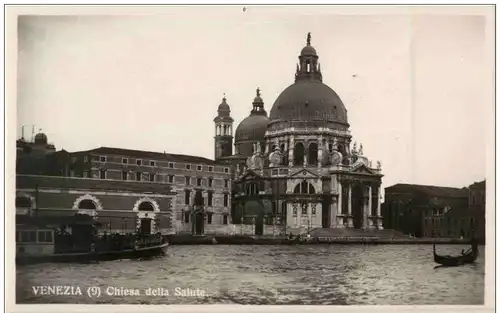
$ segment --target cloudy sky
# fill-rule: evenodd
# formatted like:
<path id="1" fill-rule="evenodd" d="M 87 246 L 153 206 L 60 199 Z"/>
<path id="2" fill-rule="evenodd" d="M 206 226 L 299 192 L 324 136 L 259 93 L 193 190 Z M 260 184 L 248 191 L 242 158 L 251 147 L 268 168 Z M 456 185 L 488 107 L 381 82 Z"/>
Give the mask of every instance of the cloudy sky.
<path id="1" fill-rule="evenodd" d="M 305 44 L 307 31 L 312 33 L 312 44 L 319 53 L 324 82 L 337 92 L 346 106 L 354 141 L 363 143 L 365 156 L 382 162 L 385 187 L 399 182 L 462 187 L 484 178 L 488 124 L 493 110 L 487 54 L 486 19 L 480 15 L 459 15 L 441 10 L 439 14 L 408 15 L 401 11 L 383 14 L 380 10 L 358 14 L 352 10 L 347 14 L 336 8 L 251 7 L 243 11 L 241 6 L 228 7 L 184 8 L 180 7 L 151 11 L 134 10 L 122 15 L 25 16 L 18 19 L 18 62 L 17 125 L 19 138 L 22 125 L 34 125 L 45 132 L 58 149 L 75 151 L 104 146 L 197 155 L 213 158 L 213 118 L 225 92 L 236 125 L 249 114 L 256 87 L 260 87 L 268 113 L 281 91 L 293 82 L 298 53 Z M 31 126 L 25 126 L 25 137 L 31 137 Z"/>

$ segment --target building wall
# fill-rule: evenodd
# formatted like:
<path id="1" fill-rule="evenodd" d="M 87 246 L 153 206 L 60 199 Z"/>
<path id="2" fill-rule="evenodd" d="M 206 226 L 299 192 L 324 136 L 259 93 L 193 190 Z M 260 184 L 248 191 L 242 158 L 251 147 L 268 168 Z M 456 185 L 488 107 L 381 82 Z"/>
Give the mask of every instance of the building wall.
<path id="1" fill-rule="evenodd" d="M 472 215 L 475 219 L 475 234 L 481 241 L 485 242 L 486 238 L 485 234 L 486 218 L 486 180 L 481 182 L 475 183 L 469 186 L 469 207 L 472 211 Z"/>
<path id="2" fill-rule="evenodd" d="M 407 185 L 400 187 L 396 185 L 385 189 L 385 200 L 383 206 L 383 216 L 384 228 L 397 230 L 406 234 L 412 234 L 418 237 L 422 237 L 431 234 L 432 222 L 427 222 L 431 216 L 426 215 L 429 210 L 443 208 L 448 206 L 452 208 L 462 208 L 467 207 L 467 193 L 458 188 L 449 188 L 454 190 L 456 195 L 450 196 L 449 192 L 441 194 L 434 193 L 432 194 L 427 194 L 421 191 L 422 186 L 416 185 Z M 434 228 L 438 225 L 440 218 L 432 217 L 435 221 Z"/>
<path id="3" fill-rule="evenodd" d="M 136 182 L 120 183 L 119 190 L 113 181 L 109 181 L 104 184 L 99 180 L 77 178 L 55 177 L 43 177 L 31 176 L 29 180 L 23 179 L 27 177 L 18 176 L 16 192 L 16 214 L 61 215 L 68 216 L 77 213 L 93 215 L 103 226 L 103 231 L 122 232 L 135 232 L 139 225 L 141 218 L 150 218 L 154 220 L 153 232 L 160 232 L 164 234 L 170 234 L 175 232 L 173 220 L 175 209 L 175 194 L 165 186 L 158 188 L 157 184 L 143 184 Z M 84 209 L 79 205 L 86 200 L 90 200 L 95 206 L 95 210 Z M 154 211 L 140 211 L 139 206 L 145 202 L 151 203 Z M 17 201 L 22 198 L 29 201 Z M 98 183 L 98 188 L 91 188 Z"/>
<path id="4" fill-rule="evenodd" d="M 151 157 L 147 158 L 110 154 L 88 153 L 77 155 L 81 162 L 90 164 L 89 170 L 83 170 L 78 174 L 82 176 L 91 176 L 99 180 L 102 172 L 106 175 L 101 179 L 116 180 L 124 180 L 137 181 L 138 177 L 143 182 L 153 181 L 159 184 L 172 185 L 177 194 L 175 206 L 176 210 L 174 214 L 175 222 L 173 223 L 178 232 L 185 232 L 191 227 L 183 225 L 183 212 L 192 210 L 196 190 L 202 190 L 205 201 L 206 210 L 214 213 L 211 223 L 225 227 L 222 223 L 223 215 L 231 211 L 231 194 L 232 182 L 230 165 L 209 164 L 193 163 L 165 160 Z M 212 192 L 212 205 L 208 205 L 208 191 Z M 186 202 L 186 193 L 189 193 L 189 201 Z M 227 195 L 227 204 L 224 203 L 224 195 Z M 123 178 L 124 172 L 128 174 Z"/>

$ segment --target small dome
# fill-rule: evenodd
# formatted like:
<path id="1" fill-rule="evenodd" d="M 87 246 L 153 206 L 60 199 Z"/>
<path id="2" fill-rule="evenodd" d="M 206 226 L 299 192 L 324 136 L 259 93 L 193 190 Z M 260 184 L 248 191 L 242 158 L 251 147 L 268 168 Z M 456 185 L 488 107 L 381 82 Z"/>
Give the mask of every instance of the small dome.
<path id="1" fill-rule="evenodd" d="M 301 50 L 301 56 L 317 56 L 317 52 L 316 51 L 312 46 L 308 45 Z"/>
<path id="2" fill-rule="evenodd" d="M 40 144 L 47 144 L 48 140 L 47 141 L 47 136 L 43 133 L 40 133 L 36 134 L 34 139 L 35 143 Z"/>
<path id="3" fill-rule="evenodd" d="M 238 126 L 235 132 L 235 143 L 243 141 L 263 141 L 264 137 L 269 121 L 268 117 L 265 115 L 250 115 L 243 120 Z"/>
<path id="4" fill-rule="evenodd" d="M 256 88 L 256 95 L 252 104 L 253 108 L 249 116 L 244 119 L 238 126 L 235 132 L 235 143 L 243 141 L 263 141 L 269 120 L 267 113 L 264 108 L 264 103 L 261 97 L 260 88 Z"/>
<path id="5" fill-rule="evenodd" d="M 221 103 L 218 107 L 218 110 L 219 116 L 229 116 L 230 112 L 230 107 L 227 103 L 226 101 L 226 97 L 224 96 Z"/>

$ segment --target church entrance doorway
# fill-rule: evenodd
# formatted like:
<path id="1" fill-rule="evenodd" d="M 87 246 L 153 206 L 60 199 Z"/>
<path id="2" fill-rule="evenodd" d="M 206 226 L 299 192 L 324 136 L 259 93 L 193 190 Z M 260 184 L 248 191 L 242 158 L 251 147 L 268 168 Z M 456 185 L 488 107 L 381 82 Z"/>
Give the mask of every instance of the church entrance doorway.
<path id="1" fill-rule="evenodd" d="M 322 227 L 325 228 L 329 228 L 330 226 L 330 221 L 331 215 L 330 217 L 331 212 L 330 211 L 330 207 L 331 199 L 327 198 L 324 198 L 322 202 Z"/>
<path id="2" fill-rule="evenodd" d="M 264 225 L 264 221 L 263 214 L 260 214 L 256 216 L 255 221 L 255 235 L 263 235 Z"/>

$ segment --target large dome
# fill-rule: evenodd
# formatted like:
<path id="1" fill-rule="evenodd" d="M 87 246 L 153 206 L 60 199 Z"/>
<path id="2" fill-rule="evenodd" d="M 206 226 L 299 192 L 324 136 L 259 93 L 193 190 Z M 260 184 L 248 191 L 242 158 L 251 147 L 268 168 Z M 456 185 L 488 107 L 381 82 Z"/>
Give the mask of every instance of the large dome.
<path id="1" fill-rule="evenodd" d="M 337 93 L 328 86 L 317 80 L 299 80 L 285 89 L 277 98 L 270 112 L 270 120 L 317 120 L 333 122 L 348 125 L 347 114 L 346 108 Z"/>
<path id="2" fill-rule="evenodd" d="M 335 91 L 323 83 L 321 68 L 319 62 L 319 58 L 315 49 L 311 45 L 311 34 L 308 33 L 307 40 L 307 44 L 301 51 L 295 75 L 295 83 L 286 88 L 277 98 L 270 112 L 270 121 L 275 125 L 274 121 L 297 122 L 304 122 L 318 126 L 322 124 L 328 127 L 332 127 L 340 129 L 345 129 L 349 128 L 347 116 L 347 111 L 342 101 Z"/>

